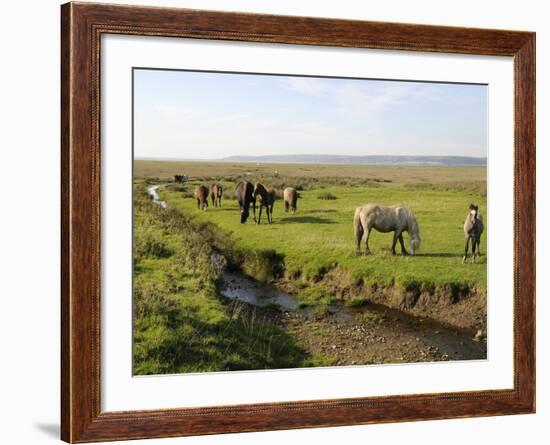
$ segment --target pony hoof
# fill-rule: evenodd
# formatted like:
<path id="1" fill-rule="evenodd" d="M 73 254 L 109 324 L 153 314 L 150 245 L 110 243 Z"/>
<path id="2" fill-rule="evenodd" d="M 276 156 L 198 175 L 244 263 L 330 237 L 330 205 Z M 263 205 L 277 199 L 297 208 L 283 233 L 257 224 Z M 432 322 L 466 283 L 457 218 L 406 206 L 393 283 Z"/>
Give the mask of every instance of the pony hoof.
<path id="1" fill-rule="evenodd" d="M 462 264 L 465 264 L 466 260 L 466 256 L 464 256 L 462 260 Z"/>

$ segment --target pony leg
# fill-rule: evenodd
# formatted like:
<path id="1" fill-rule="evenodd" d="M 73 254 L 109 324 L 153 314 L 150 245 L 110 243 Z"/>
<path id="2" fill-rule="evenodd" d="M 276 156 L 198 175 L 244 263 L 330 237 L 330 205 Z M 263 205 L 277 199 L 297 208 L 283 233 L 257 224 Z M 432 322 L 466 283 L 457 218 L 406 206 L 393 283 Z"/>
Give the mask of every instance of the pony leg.
<path id="1" fill-rule="evenodd" d="M 200 199 L 197 199 L 197 207 L 200 211 L 201 208 L 201 204 Z"/>
<path id="2" fill-rule="evenodd" d="M 368 255 L 372 254 L 371 253 L 369 246 L 369 240 L 372 228 L 373 227 L 368 227 L 367 229 L 366 242 L 365 240 L 366 248 L 366 254 Z"/>
<path id="3" fill-rule="evenodd" d="M 472 241 L 472 256 L 471 260 L 472 264 L 476 262 L 476 248 L 477 240 L 474 238 Z"/>
<path id="4" fill-rule="evenodd" d="M 408 253 L 406 249 L 405 249 L 403 237 L 402 233 L 400 233 L 398 237 L 400 244 L 401 248 L 401 252 L 403 256 L 409 255 L 408 254 Z"/>
<path id="5" fill-rule="evenodd" d="M 398 235 L 396 230 L 394 233 L 391 250 L 392 254 L 392 255 L 396 255 L 395 247 L 398 239 Z"/>
<path id="6" fill-rule="evenodd" d="M 256 201 L 254 201 L 256 200 L 252 201 L 253 208 L 254 222 L 257 223 L 256 216 Z"/>
<path id="7" fill-rule="evenodd" d="M 464 264 L 467 258 L 469 245 L 470 239 L 470 237 L 467 237 L 466 240 L 465 250 L 462 262 Z"/>
<path id="8" fill-rule="evenodd" d="M 264 206 L 260 205 L 259 212 L 259 214 L 257 224 L 260 224 L 261 223 L 261 219 L 263 207 Z"/>
<path id="9" fill-rule="evenodd" d="M 286 200 L 284 203 L 284 209 L 285 213 L 288 213 L 289 209 L 289 204 Z"/>

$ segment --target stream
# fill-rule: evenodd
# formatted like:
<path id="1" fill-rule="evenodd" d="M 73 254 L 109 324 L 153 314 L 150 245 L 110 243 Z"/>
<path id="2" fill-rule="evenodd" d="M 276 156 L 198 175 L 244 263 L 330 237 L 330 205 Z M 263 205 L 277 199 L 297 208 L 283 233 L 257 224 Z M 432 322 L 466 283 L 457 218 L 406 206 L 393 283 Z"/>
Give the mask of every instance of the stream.
<path id="1" fill-rule="evenodd" d="M 324 331 L 338 334 L 344 350 L 347 342 L 342 337 L 353 334 L 354 340 L 349 342 L 349 348 L 356 349 L 358 345 L 356 332 L 363 333 L 367 338 L 374 337 L 377 343 L 386 344 L 386 348 L 397 351 L 404 347 L 417 352 L 424 350 L 426 354 L 437 352 L 442 360 L 486 359 L 486 344 L 473 339 L 473 333 L 463 331 L 443 325 L 434 321 L 409 315 L 402 311 L 369 303 L 359 307 L 350 307 L 338 302 L 330 305 L 327 309 L 326 314 L 321 317 L 315 314 L 313 309 L 300 306 L 296 297 L 267 284 L 261 283 L 236 271 L 224 271 L 223 276 L 226 286 L 220 291 L 223 297 L 233 300 L 238 300 L 260 308 L 270 308 L 277 306 L 284 315 L 302 326 L 316 326 L 316 335 L 322 337 Z M 328 339 L 329 349 L 334 349 L 334 338 Z M 323 330 L 327 326 L 331 328 Z"/>
<path id="2" fill-rule="evenodd" d="M 151 197 L 154 203 L 159 204 L 162 208 L 166 208 L 166 202 L 161 200 L 160 199 L 157 190 L 160 186 L 156 185 L 151 187 L 147 190 L 148 193 Z"/>

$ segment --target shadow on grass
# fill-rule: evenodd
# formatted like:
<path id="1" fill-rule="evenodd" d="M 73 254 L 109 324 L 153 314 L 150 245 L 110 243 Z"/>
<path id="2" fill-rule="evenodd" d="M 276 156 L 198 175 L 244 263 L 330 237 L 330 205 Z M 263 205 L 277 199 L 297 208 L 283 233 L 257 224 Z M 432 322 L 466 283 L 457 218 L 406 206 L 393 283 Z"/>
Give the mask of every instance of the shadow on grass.
<path id="1" fill-rule="evenodd" d="M 281 224 L 300 223 L 327 224 L 333 224 L 337 223 L 334 220 L 330 219 L 313 216 L 296 216 L 292 217 L 286 217 L 281 219 L 280 222 Z"/>
<path id="2" fill-rule="evenodd" d="M 336 213 L 337 213 L 337 209 L 319 209 L 317 210 L 311 210 L 307 213 L 318 214 Z"/>
<path id="3" fill-rule="evenodd" d="M 463 253 L 437 253 L 428 252 L 424 253 L 417 253 L 416 256 L 421 257 L 446 258 L 456 258 L 461 259 L 463 255 Z"/>

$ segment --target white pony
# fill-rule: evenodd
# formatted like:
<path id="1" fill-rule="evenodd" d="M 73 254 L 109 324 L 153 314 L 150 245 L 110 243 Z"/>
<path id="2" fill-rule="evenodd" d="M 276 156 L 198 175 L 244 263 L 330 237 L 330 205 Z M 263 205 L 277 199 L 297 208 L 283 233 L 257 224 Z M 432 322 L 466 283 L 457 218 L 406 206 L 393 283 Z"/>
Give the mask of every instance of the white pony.
<path id="1" fill-rule="evenodd" d="M 358 254 L 362 254 L 360 246 L 363 235 L 366 231 L 366 255 L 371 253 L 368 245 L 370 233 L 373 228 L 382 233 L 394 232 L 393 241 L 391 251 L 394 256 L 396 253 L 395 248 L 397 240 L 400 242 L 402 255 L 409 255 L 405 248 L 402 233 L 402 231 L 407 231 L 409 235 L 409 244 L 410 250 L 413 255 L 418 251 L 421 241 L 419 227 L 415 217 L 411 210 L 401 205 L 387 207 L 376 204 L 366 204 L 356 208 L 354 218 L 354 228 Z"/>

